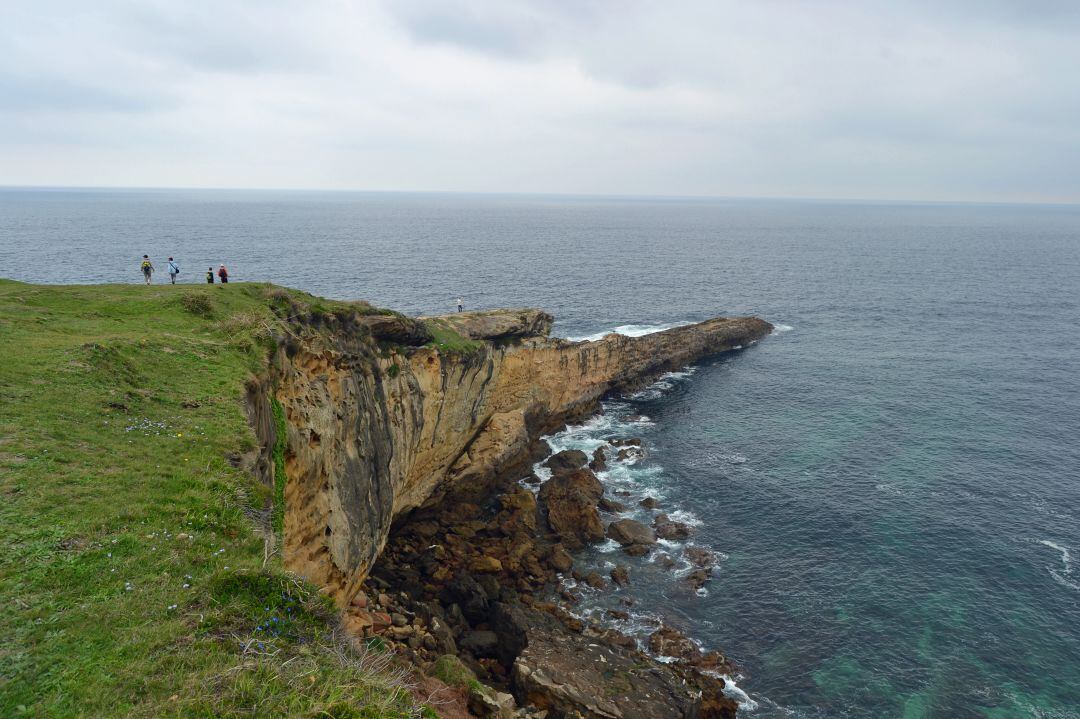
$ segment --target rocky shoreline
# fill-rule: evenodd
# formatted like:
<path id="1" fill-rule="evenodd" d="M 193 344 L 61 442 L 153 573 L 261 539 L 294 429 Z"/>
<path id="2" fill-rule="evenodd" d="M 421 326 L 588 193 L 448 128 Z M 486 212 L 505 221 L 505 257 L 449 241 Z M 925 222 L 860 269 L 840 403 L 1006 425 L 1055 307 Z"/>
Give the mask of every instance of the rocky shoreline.
<path id="1" fill-rule="evenodd" d="M 651 527 L 626 518 L 603 521 L 622 510 L 619 498 L 607 496 L 597 475 L 610 463 L 636 461 L 645 455 L 639 439 L 616 436 L 590 457 L 579 451 L 552 452 L 542 436 L 597 411 L 604 396 L 641 385 L 703 357 L 749 346 L 773 329 L 758 318 L 719 318 L 634 338 L 611 334 L 597 341 L 575 342 L 548 337 L 553 318 L 537 310 L 507 310 L 418 319 L 388 314 L 306 313 L 283 301 L 281 311 L 294 328 L 280 344 L 268 375 L 250 385 L 247 406 L 261 446 L 251 464 L 269 486 L 284 485 L 283 560 L 286 567 L 318 585 L 343 608 L 344 631 L 375 645 L 392 645 L 418 672 L 418 692 L 444 716 L 682 718 L 734 717 L 737 706 L 722 690 L 733 667 L 720 653 L 705 651 L 670 627 L 657 626 L 644 644 L 612 626 L 628 616 L 613 608 L 606 622 L 574 616 L 578 582 L 595 590 L 633 586 L 629 568 L 617 565 L 609 575 L 576 571 L 573 553 L 595 542 L 613 540 L 630 557 L 649 555 L 658 540 L 684 537 L 690 528 L 666 515 L 656 515 Z M 698 587 L 708 580 L 713 561 L 709 552 L 682 553 L 697 566 L 685 580 Z"/>
<path id="2" fill-rule="evenodd" d="M 423 684 L 430 691 L 433 677 L 445 698 L 485 717 L 623 717 L 627 719 L 664 717 L 735 717 L 738 703 L 725 695 L 722 675 L 734 674 L 735 668 L 720 652 L 705 652 L 675 629 L 660 624 L 648 638 L 646 654 L 635 639 L 598 621 L 584 621 L 572 612 L 579 598 L 572 589 L 558 590 L 563 576 L 597 589 L 633 584 L 627 568 L 620 564 L 606 579 L 595 572 L 583 575 L 574 569 L 573 552 L 606 536 L 616 539 L 630 557 L 650 551 L 659 535 L 688 532 L 686 526 L 669 519 L 658 521 L 655 529 L 630 520 L 601 521 L 601 506 L 611 502 L 593 471 L 606 461 L 604 449 L 590 458 L 576 449 L 553 454 L 544 464 L 553 474 L 543 483 L 533 474 L 509 478 L 487 503 L 447 501 L 442 509 L 417 512 L 395 530 L 364 587 L 344 613 L 346 630 L 363 637 L 380 637 L 429 677 Z M 702 552 L 701 565 L 688 581 L 706 581 L 713 565 L 710 553 Z M 494 690 L 447 684 L 462 672 Z M 609 450 L 616 453 L 639 445 L 639 439 L 614 439 Z M 542 440 L 530 450 L 533 457 L 548 450 Z M 614 623 L 627 617 L 616 610 L 608 610 Z M 524 486 L 539 483 L 538 493 Z"/>

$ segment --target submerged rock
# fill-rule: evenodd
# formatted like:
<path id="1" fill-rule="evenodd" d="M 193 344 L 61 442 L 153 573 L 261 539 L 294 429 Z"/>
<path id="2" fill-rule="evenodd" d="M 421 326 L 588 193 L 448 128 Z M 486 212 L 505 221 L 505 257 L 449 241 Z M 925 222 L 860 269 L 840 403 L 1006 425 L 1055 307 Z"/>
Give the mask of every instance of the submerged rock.
<path id="1" fill-rule="evenodd" d="M 629 569 L 623 565 L 618 565 L 610 571 L 610 575 L 611 579 L 616 585 L 625 587 L 629 585 L 630 581 L 630 576 Z"/>
<path id="2" fill-rule="evenodd" d="M 667 540 L 687 539 L 690 535 L 690 529 L 688 525 L 684 523 L 672 520 L 665 514 L 660 514 L 654 521 L 654 529 L 657 537 Z"/>

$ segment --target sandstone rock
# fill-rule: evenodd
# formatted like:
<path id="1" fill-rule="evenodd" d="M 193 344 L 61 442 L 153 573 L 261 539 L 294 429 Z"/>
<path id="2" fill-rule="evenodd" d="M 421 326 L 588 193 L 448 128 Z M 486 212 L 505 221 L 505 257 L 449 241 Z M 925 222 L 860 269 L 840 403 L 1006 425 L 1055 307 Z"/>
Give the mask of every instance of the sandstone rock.
<path id="1" fill-rule="evenodd" d="M 648 646 L 650 651 L 658 655 L 678 658 L 687 661 L 692 661 L 701 657 L 701 650 L 695 643 L 679 631 L 669 627 L 662 627 L 651 634 L 648 640 Z"/>
<path id="2" fill-rule="evenodd" d="M 288 351 L 280 353 L 269 376 L 250 385 L 248 404 L 260 447 L 257 465 L 261 480 L 273 486 L 271 453 L 277 439 L 270 404 L 271 393 L 283 405 L 287 424 L 285 457 L 290 499 L 287 503 L 282 561 L 286 567 L 325 589 L 327 594 L 343 604 L 353 597 L 385 544 L 392 525 L 405 514 L 488 494 L 497 477 L 521 472 L 536 437 L 592 409 L 606 392 L 633 384 L 642 378 L 766 336 L 772 325 L 753 318 L 719 319 L 635 338 L 612 334 L 597 342 L 574 342 L 531 336 L 516 344 L 481 342 L 467 352 L 419 346 L 407 352 L 375 344 L 367 332 L 354 332 L 344 323 L 333 333 L 309 333 L 301 326 Z M 424 339 L 394 316 L 377 316 L 375 332 L 399 345 Z M 480 337 L 505 332 L 542 332 L 544 322 L 522 324 L 520 317 L 509 323 L 523 329 L 496 329 L 486 320 L 466 332 Z M 440 534 L 430 538 L 445 545 Z"/>
<path id="3" fill-rule="evenodd" d="M 564 450 L 551 456 L 543 465 L 551 470 L 553 474 L 572 472 L 585 466 L 588 461 L 588 457 L 584 452 L 574 449 Z"/>
<path id="4" fill-rule="evenodd" d="M 597 504 L 603 493 L 603 486 L 590 470 L 578 470 L 567 474 L 557 474 L 542 485 L 539 494 L 539 502 L 546 508 L 548 524 L 566 546 L 572 549 L 579 549 L 588 543 L 598 541 L 603 538 L 604 532 L 597 508 Z"/>
<path id="5" fill-rule="evenodd" d="M 606 470 L 607 466 L 607 457 L 605 449 L 602 447 L 598 447 L 594 452 L 588 466 L 594 472 L 598 472 Z"/>
<path id="6" fill-rule="evenodd" d="M 646 497 L 639 502 L 640 506 L 646 509 L 651 509 L 649 510 L 657 509 L 660 505 L 659 501 L 652 497 Z"/>
<path id="7" fill-rule="evenodd" d="M 624 546 L 622 551 L 629 556 L 638 557 L 642 557 L 650 553 L 651 550 L 650 545 L 640 544 L 631 544 L 633 545 Z"/>
<path id="8" fill-rule="evenodd" d="M 617 460 L 626 462 L 633 463 L 645 457 L 645 451 L 639 447 L 631 446 L 619 450 L 616 456 Z"/>
<path id="9" fill-rule="evenodd" d="M 620 519 L 609 524 L 607 528 L 607 536 L 624 546 L 637 545 L 650 545 L 656 543 L 656 536 L 652 529 L 635 520 L 627 519 Z"/>
<path id="10" fill-rule="evenodd" d="M 516 703 L 512 695 L 497 691 L 483 684 L 474 684 L 470 686 L 469 699 L 469 708 L 476 716 L 494 719 L 516 719 Z"/>
<path id="11" fill-rule="evenodd" d="M 620 447 L 626 447 L 633 446 L 640 447 L 643 441 L 639 438 L 623 438 L 621 439 L 613 439 L 608 442 L 613 446 Z"/>
<path id="12" fill-rule="evenodd" d="M 601 719 L 696 719 L 699 715 L 700 700 L 696 688 L 687 683 L 670 668 L 653 662 L 634 650 L 582 637 L 548 626 L 535 626 L 529 635 L 529 644 L 514 663 L 513 688 L 522 703 L 532 704 L 556 717 L 585 717 Z"/>
<path id="13" fill-rule="evenodd" d="M 602 590 L 607 588 L 607 583 L 595 570 L 584 577 L 584 583 L 591 588 L 598 590 Z"/>
<path id="14" fill-rule="evenodd" d="M 610 513 L 620 513 L 626 511 L 626 505 L 603 496 L 598 503 L 598 508 L 602 511 Z"/>
<path id="15" fill-rule="evenodd" d="M 421 319 L 434 321 L 449 327 L 468 339 L 479 340 L 493 340 L 534 337 L 545 337 L 549 334 L 554 318 L 549 314 L 537 309 L 499 309 L 486 311 L 457 313 Z"/>
<path id="16" fill-rule="evenodd" d="M 391 621 L 394 627 L 404 627 L 409 623 L 407 618 L 403 615 L 398 613 L 391 613 Z"/>
<path id="17" fill-rule="evenodd" d="M 573 565 L 573 560 L 571 556 L 561 544 L 557 544 L 552 547 L 547 560 L 550 565 L 557 571 L 564 573 L 570 571 Z"/>
<path id="18" fill-rule="evenodd" d="M 606 610 L 606 615 L 610 618 L 619 621 L 628 621 L 630 617 L 629 613 L 621 610 L 611 609 Z"/>
<path id="19" fill-rule="evenodd" d="M 623 565 L 618 565 L 611 570 L 610 576 L 612 580 L 616 585 L 625 587 L 629 585 L 630 581 L 630 573 L 628 568 Z"/>
<path id="20" fill-rule="evenodd" d="M 501 572 L 503 568 L 501 561 L 495 557 L 487 556 L 480 556 L 471 563 L 470 568 L 473 572 L 482 573 L 492 573 Z"/>

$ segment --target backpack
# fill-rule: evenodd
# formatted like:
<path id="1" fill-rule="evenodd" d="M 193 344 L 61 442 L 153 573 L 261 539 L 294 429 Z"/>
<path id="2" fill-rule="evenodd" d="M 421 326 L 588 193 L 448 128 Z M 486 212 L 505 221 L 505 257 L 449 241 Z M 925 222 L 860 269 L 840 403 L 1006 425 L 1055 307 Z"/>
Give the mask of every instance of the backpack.
<path id="1" fill-rule="evenodd" d="M 141 265 L 141 268 L 143 272 L 150 270 L 152 266 L 150 261 L 148 260 L 144 260 Z"/>

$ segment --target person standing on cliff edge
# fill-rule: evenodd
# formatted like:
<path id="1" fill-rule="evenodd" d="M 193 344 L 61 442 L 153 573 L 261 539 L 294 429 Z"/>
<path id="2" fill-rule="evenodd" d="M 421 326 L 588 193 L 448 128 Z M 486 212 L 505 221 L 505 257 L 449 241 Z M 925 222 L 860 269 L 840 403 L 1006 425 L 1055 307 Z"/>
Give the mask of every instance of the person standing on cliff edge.
<path id="1" fill-rule="evenodd" d="M 173 257 L 169 257 L 167 270 L 171 280 L 171 284 L 176 284 L 176 278 L 180 271 L 178 264 L 174 261 Z"/>
<path id="2" fill-rule="evenodd" d="M 141 270 L 144 276 L 145 284 L 150 285 L 151 283 L 151 279 L 154 268 L 148 256 L 144 254 L 141 264 Z"/>
<path id="3" fill-rule="evenodd" d="M 459 297 L 457 300 L 457 312 L 459 313 L 463 311 L 463 302 L 462 298 Z"/>
<path id="4" fill-rule="evenodd" d="M 217 274 L 221 284 L 228 284 L 228 273 L 223 263 L 219 267 Z"/>

